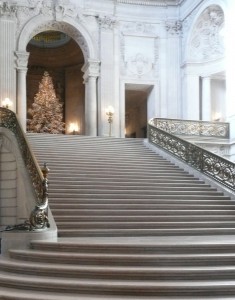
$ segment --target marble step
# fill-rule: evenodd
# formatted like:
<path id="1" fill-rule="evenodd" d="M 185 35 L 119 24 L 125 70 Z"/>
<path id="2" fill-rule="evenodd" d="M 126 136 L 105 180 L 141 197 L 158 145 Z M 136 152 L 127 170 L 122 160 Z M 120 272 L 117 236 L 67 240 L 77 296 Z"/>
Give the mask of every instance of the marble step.
<path id="1" fill-rule="evenodd" d="M 97 222 L 93 221 L 85 222 L 80 221 L 80 220 L 69 223 L 65 221 L 63 222 L 56 220 L 57 225 L 59 229 L 70 229 L 74 230 L 76 229 L 80 230 L 89 229 L 106 229 L 106 228 L 115 230 L 124 229 L 138 230 L 139 229 L 170 229 L 172 228 L 177 229 L 181 229 L 186 228 L 184 229 L 210 228 L 208 229 L 215 228 L 235 228 L 235 219 L 232 221 L 209 221 L 179 222 L 181 221 L 175 222 L 157 222 L 159 221 L 152 222 L 148 221 L 142 222 L 135 221 L 137 222 L 129 221 L 127 217 L 127 221 L 111 222 L 104 221 L 102 222 Z"/>
<path id="2" fill-rule="evenodd" d="M 235 220 L 235 216 L 226 214 L 222 215 L 216 215 L 218 214 L 210 215 L 211 214 L 205 215 L 170 215 L 166 216 L 162 215 L 157 215 L 155 216 L 151 215 L 144 216 L 140 213 L 135 215 L 110 215 L 112 216 L 106 215 L 89 215 L 89 214 L 77 216 L 75 215 L 56 215 L 56 222 L 63 222 L 72 223 L 77 221 L 86 222 L 90 222 L 91 220 L 95 222 L 123 222 L 127 221 L 134 222 L 187 222 L 191 221 L 200 222 L 221 221 L 219 222 L 233 221 Z"/>
<path id="3" fill-rule="evenodd" d="M 233 201 L 225 199 L 221 199 L 217 200 L 216 198 L 212 197 L 208 200 L 202 199 L 186 198 L 188 199 L 178 199 L 173 197 L 172 199 L 168 198 L 164 199 L 96 199 L 98 198 L 92 199 L 72 198 L 68 201 L 65 194 L 65 198 L 59 198 L 61 199 L 50 197 L 50 205 L 54 207 L 55 207 L 55 205 L 61 206 L 74 205 L 94 205 L 113 204 L 120 205 L 125 204 L 134 205 L 139 204 L 143 205 L 174 204 L 174 205 L 179 204 L 184 204 L 197 205 L 195 204 L 211 205 L 215 204 L 216 205 L 234 205 Z"/>
<path id="4" fill-rule="evenodd" d="M 82 210 L 66 209 L 62 210 L 58 209 L 54 209 L 53 212 L 56 216 L 70 215 L 73 216 L 77 215 L 78 217 L 83 216 L 141 216 L 155 216 L 153 217 L 160 216 L 192 216 L 215 215 L 222 215 L 235 216 L 235 210 L 225 209 L 218 209 L 216 210 L 212 208 L 208 209 L 200 209 L 196 210 L 188 209 L 159 209 L 154 211 L 149 209 L 141 210 L 133 210 L 118 209 L 120 210 L 114 209 L 115 210 L 108 209 L 104 210 L 100 209 L 86 209 Z"/>
<path id="5" fill-rule="evenodd" d="M 190 238 L 182 236 L 183 237 L 173 237 L 152 239 L 152 237 L 138 238 L 126 237 L 128 238 L 101 238 L 103 239 L 95 238 L 92 239 L 88 238 L 81 238 L 77 239 L 69 238 L 58 238 L 57 242 L 44 240 L 36 241 L 31 241 L 30 245 L 30 249 L 49 252 L 48 251 L 69 253 L 72 252 L 93 253 L 98 255 L 100 253 L 112 255 L 113 254 L 129 254 L 127 255 L 139 254 L 143 255 L 150 254 L 181 254 L 179 255 L 188 254 L 204 254 L 208 255 L 226 253 L 230 254 L 234 252 L 235 242 L 232 238 L 216 236 L 213 239 L 209 236 L 199 237 L 195 237 Z"/>
<path id="6" fill-rule="evenodd" d="M 63 250 L 51 251 L 30 250 L 10 250 L 10 258 L 21 261 L 44 263 L 50 263 L 63 262 L 63 264 L 80 265 L 112 266 L 130 266 L 161 267 L 159 266 L 169 267 L 198 266 L 235 266 L 235 255 L 234 251 L 223 253 L 172 253 L 139 253 L 135 254 L 131 253 L 128 254 L 124 253 L 104 253 L 100 252 L 96 253 L 82 252 L 64 252 Z"/>
<path id="7" fill-rule="evenodd" d="M 60 186 L 61 182 L 64 182 L 65 185 L 79 185 L 79 184 L 87 186 L 113 185 L 126 186 L 138 186 L 142 185 L 147 186 L 160 186 L 184 186 L 182 187 L 189 186 L 196 186 L 211 187 L 211 185 L 205 183 L 205 182 L 191 178 L 185 179 L 169 179 L 168 182 L 163 178 L 156 180 L 158 181 L 151 179 L 130 179 L 128 183 L 125 179 L 120 178 L 113 180 L 115 179 L 108 177 L 104 178 L 100 178 L 95 177 L 91 178 L 82 177 L 82 176 L 76 179 L 72 177 L 70 178 L 65 178 L 61 177 L 61 179 L 58 183 L 58 178 L 56 181 L 54 178 L 50 178 L 49 182 L 55 186 Z"/>
<path id="8" fill-rule="evenodd" d="M 103 265 L 105 266 L 89 265 L 67 265 L 62 262 L 59 264 L 50 264 L 39 262 L 25 262 L 13 260 L 6 260 L 4 261 L 0 260 L 0 265 L 1 271 L 16 274 L 25 274 L 34 276 L 36 271 L 37 276 L 57 278 L 95 279 L 124 280 L 133 280 L 131 281 L 140 280 L 144 281 L 151 280 L 155 280 L 159 281 L 166 280 L 170 280 L 174 281 L 179 280 L 207 280 L 209 277 L 212 280 L 233 280 L 235 276 L 235 266 L 195 266 L 173 267 L 156 267 L 148 266 L 150 267 L 142 266 L 111 266 Z"/>
<path id="9" fill-rule="evenodd" d="M 59 228 L 58 236 L 61 237 L 121 237 L 125 237 L 132 236 L 136 237 L 149 236 L 155 237 L 162 236 L 171 236 L 175 235 L 182 236 L 215 235 L 235 235 L 235 226 L 224 228 L 220 228 L 216 227 L 204 228 L 205 227 L 199 228 L 168 228 L 170 229 L 164 228 L 155 229 L 149 228 L 130 228 L 124 229 L 120 228 L 114 229 L 115 228 L 96 229 L 98 228 L 92 229 L 82 229 L 70 228 L 72 229 Z"/>
<path id="10" fill-rule="evenodd" d="M 69 183 L 69 189 L 72 190 L 81 189 L 83 190 L 87 189 L 91 190 L 91 188 L 94 190 L 99 190 L 97 189 L 106 190 L 112 189 L 117 190 L 123 190 L 127 191 L 132 190 L 137 191 L 142 190 L 147 191 L 151 190 L 152 191 L 163 191 L 171 189 L 170 190 L 172 191 L 176 190 L 176 191 L 180 190 L 189 191 L 193 190 L 194 191 L 206 191 L 210 192 L 213 191 L 217 191 L 217 189 L 209 186 L 210 185 L 196 184 L 190 184 L 186 185 L 182 184 L 163 184 L 147 185 L 145 184 L 139 185 L 136 183 L 131 184 L 109 183 L 104 183 L 104 182 L 99 184 L 91 183 L 87 184 L 82 183 L 80 184 L 77 183 L 73 185 Z M 61 183 L 55 183 L 57 184 L 53 184 L 53 186 L 54 190 L 61 189 L 66 189 L 66 185 L 62 186 L 61 187 Z"/>
<path id="11" fill-rule="evenodd" d="M 57 180 L 61 181 L 66 180 L 72 180 L 77 179 L 81 180 L 83 179 L 87 180 L 88 178 L 92 180 L 104 179 L 103 180 L 109 179 L 116 180 L 124 180 L 128 181 L 129 177 L 131 181 L 136 180 L 153 180 L 156 182 L 164 180 L 164 181 L 187 180 L 194 180 L 194 179 L 193 175 L 188 175 L 184 173 L 172 172 L 171 172 L 169 176 L 169 172 L 161 172 L 161 174 L 157 173 L 150 174 L 148 173 L 131 173 L 131 178 L 129 172 L 121 173 L 123 172 L 116 172 L 115 174 L 108 172 L 108 171 L 104 173 L 105 172 L 99 173 L 98 171 L 96 172 L 83 173 L 76 171 L 78 172 L 73 172 L 63 173 L 59 171 L 55 171 L 51 170 L 49 174 L 49 180 L 53 179 L 53 181 Z"/>
<path id="12" fill-rule="evenodd" d="M 210 209 L 212 206 L 213 210 L 217 210 L 216 209 L 220 210 L 222 209 L 235 210 L 235 205 L 218 205 L 210 204 L 212 205 L 196 204 L 153 204 L 149 205 L 143 204 L 108 204 L 70 204 L 66 203 L 58 204 L 53 204 L 54 203 L 50 204 L 50 206 L 53 210 L 58 209 L 65 210 L 90 210 L 88 209 L 95 210 L 107 210 L 112 211 L 116 209 L 119 210 L 144 210 L 155 210 L 168 209 L 168 208 L 172 210 L 176 209 L 189 210 L 187 209 L 195 210 Z"/>
<path id="13" fill-rule="evenodd" d="M 169 193 L 171 192 L 165 193 L 159 193 L 157 194 L 153 193 L 149 194 L 139 193 L 140 194 L 134 193 L 119 193 L 121 192 L 113 193 L 108 192 L 98 193 L 89 193 L 89 191 L 80 192 L 76 193 L 76 192 L 72 193 L 70 192 L 64 193 L 56 191 L 57 192 L 49 192 L 49 197 L 54 198 L 61 199 L 75 199 L 73 198 L 82 199 L 108 199 L 112 198 L 113 200 L 116 199 L 154 199 L 152 200 L 161 199 L 183 199 L 187 200 L 190 196 L 191 199 L 198 200 L 202 199 L 203 200 L 229 200 L 229 197 L 228 197 L 221 195 L 216 195 L 212 193 L 207 193 L 206 195 L 198 193 L 190 192 L 185 193 L 181 192 Z M 231 205 L 233 208 L 233 201 L 231 201 Z"/>

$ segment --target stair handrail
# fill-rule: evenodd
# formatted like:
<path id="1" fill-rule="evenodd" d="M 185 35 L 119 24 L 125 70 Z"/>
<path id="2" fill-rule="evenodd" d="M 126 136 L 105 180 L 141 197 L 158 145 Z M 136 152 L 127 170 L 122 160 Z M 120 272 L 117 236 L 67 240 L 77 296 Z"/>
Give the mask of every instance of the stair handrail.
<path id="1" fill-rule="evenodd" d="M 162 126 L 158 127 L 159 124 L 158 119 L 154 118 L 149 121 L 148 126 L 148 138 L 149 142 L 156 146 L 160 147 L 197 170 L 208 176 L 233 191 L 235 191 L 235 164 L 232 162 L 219 156 L 183 139 L 173 134 L 168 131 L 162 129 Z"/>
<path id="2" fill-rule="evenodd" d="M 15 136 L 17 142 L 26 168 L 30 176 L 33 188 L 35 195 L 36 202 L 35 207 L 31 213 L 29 219 L 24 222 L 26 223 L 7 227 L 7 230 L 17 229 L 28 230 L 34 230 L 43 229 L 49 227 L 49 223 L 47 214 L 48 208 L 48 181 L 47 177 L 49 172 L 49 169 L 45 163 L 43 168 L 41 170 L 28 142 L 25 134 L 15 113 L 8 108 L 0 107 L 0 127 L 6 128 L 13 132 Z"/>
<path id="3" fill-rule="evenodd" d="M 152 125 L 165 131 L 175 135 L 201 136 L 202 137 L 213 137 L 225 139 L 229 139 L 230 125 L 228 122 L 209 121 L 193 120 L 170 119 L 164 118 L 154 118 L 150 121 Z"/>

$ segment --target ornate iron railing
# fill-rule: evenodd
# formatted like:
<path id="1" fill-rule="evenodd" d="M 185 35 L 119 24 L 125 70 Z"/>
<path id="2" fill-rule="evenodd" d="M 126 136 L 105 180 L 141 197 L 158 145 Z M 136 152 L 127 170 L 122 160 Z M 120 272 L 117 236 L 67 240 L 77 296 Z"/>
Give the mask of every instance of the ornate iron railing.
<path id="1" fill-rule="evenodd" d="M 154 122 L 151 120 L 148 125 L 148 136 L 150 143 L 151 143 L 162 148 L 194 168 L 217 181 L 231 190 L 235 191 L 235 165 L 234 163 L 212 153 L 204 149 L 178 137 L 156 126 L 157 122 Z"/>
<path id="2" fill-rule="evenodd" d="M 48 181 L 47 177 L 49 170 L 45 164 L 43 170 L 40 169 L 36 160 L 31 150 L 24 133 L 14 112 L 6 108 L 0 107 L 0 126 L 11 130 L 14 134 L 18 143 L 25 165 L 29 173 L 35 193 L 35 197 L 37 202 L 35 207 L 31 214 L 29 220 L 21 227 L 30 230 L 41 229 L 49 226 L 47 215 L 48 203 Z"/>
<path id="3" fill-rule="evenodd" d="M 223 122 L 213 122 L 201 121 L 185 120 L 173 119 L 155 118 L 150 121 L 150 124 L 158 128 L 175 135 L 183 135 L 196 136 L 211 137 L 224 138 L 228 139 L 229 137 L 229 123 Z"/>

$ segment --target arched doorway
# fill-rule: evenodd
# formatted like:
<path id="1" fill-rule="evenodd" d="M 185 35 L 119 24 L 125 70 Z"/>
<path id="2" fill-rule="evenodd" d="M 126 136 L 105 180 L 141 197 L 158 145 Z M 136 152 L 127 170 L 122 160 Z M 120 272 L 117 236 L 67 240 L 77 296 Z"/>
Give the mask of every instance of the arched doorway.
<path id="1" fill-rule="evenodd" d="M 52 78 L 57 98 L 58 98 L 63 105 L 63 110 L 66 133 L 68 134 L 74 131 L 75 126 L 76 128 L 76 133 L 83 134 L 85 133 L 84 119 L 85 99 L 85 89 L 82 76 L 83 76 L 81 69 L 84 64 L 84 59 L 82 51 L 75 41 L 66 34 L 59 31 L 44 31 L 33 37 L 29 42 L 27 46 L 27 52 L 30 53 L 28 62 L 27 83 L 27 112 L 32 105 L 35 96 L 38 91 L 38 86 L 44 72 L 47 71 Z"/>
<path id="2" fill-rule="evenodd" d="M 39 14 L 33 18 L 24 26 L 19 35 L 17 50 L 15 50 L 17 70 L 17 112 L 23 129 L 25 130 L 27 109 L 26 102 L 26 76 L 28 69 L 28 65 L 29 53 L 25 51 L 29 42 L 33 37 L 42 32 L 50 30 L 64 33 L 71 37 L 80 48 L 84 57 L 84 64 L 82 68 L 85 90 L 85 134 L 93 136 L 97 135 L 97 88 L 97 79 L 99 76 L 100 61 L 98 59 L 98 49 L 95 44 L 86 28 L 76 19 L 69 16 L 63 15 L 62 19 L 67 19 L 58 21 L 53 19 L 53 14 L 47 16 Z M 57 8 L 53 7 L 54 12 L 57 13 Z"/>
<path id="3" fill-rule="evenodd" d="M 69 134 L 75 132 L 79 134 L 85 134 L 85 121 L 84 117 L 85 109 L 85 87 L 83 83 L 83 73 L 81 69 L 84 64 L 84 57 L 80 47 L 78 45 L 69 35 L 59 31 L 44 31 L 32 37 L 27 46 L 27 52 L 30 53 L 28 62 L 27 83 L 27 113 L 32 106 L 35 96 L 38 91 L 39 83 L 45 71 L 49 72 L 49 73 L 52 78 L 57 98 L 63 105 L 63 111 L 65 126 L 65 133 Z M 28 114 L 26 118 L 30 117 Z"/>

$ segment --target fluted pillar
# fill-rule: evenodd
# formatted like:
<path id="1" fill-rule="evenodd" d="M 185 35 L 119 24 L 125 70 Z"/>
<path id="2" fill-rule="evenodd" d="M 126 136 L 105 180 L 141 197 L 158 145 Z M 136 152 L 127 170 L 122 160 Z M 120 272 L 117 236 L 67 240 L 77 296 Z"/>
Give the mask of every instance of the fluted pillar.
<path id="1" fill-rule="evenodd" d="M 22 127 L 25 132 L 26 132 L 26 125 L 27 107 L 26 86 L 26 80 L 27 68 L 29 53 L 25 52 L 15 52 L 16 56 L 17 60 L 16 59 L 17 67 L 17 113 Z"/>
<path id="2" fill-rule="evenodd" d="M 234 103 L 235 95 L 234 81 L 235 75 L 235 67 L 234 69 L 235 61 L 235 54 L 234 56 L 235 51 L 234 36 L 235 24 L 234 20 L 235 10 L 235 4 L 234 0 L 228 0 L 228 7 L 226 20 L 225 25 L 225 36 L 226 58 L 226 121 L 230 123 L 230 137 L 234 142 L 235 138 L 235 107 Z"/>
<path id="3" fill-rule="evenodd" d="M 91 59 L 90 58 L 84 66 L 83 66 L 82 70 L 84 73 L 84 77 L 83 75 L 85 86 L 85 134 L 91 136 L 97 136 L 97 130 L 98 126 L 97 121 L 97 79 L 99 75 L 99 68 L 100 62 L 97 60 Z"/>
<path id="4" fill-rule="evenodd" d="M 183 80 L 184 101 L 183 103 L 182 110 L 182 118 L 184 119 L 195 120 L 199 120 L 200 114 L 200 109 L 199 111 L 200 106 L 199 103 L 200 95 L 199 90 L 200 92 L 199 80 L 199 76 L 190 72 L 186 68 Z"/>
<path id="5" fill-rule="evenodd" d="M 211 121 L 211 81 L 210 77 L 203 77 L 202 82 L 202 120 L 205 121 Z"/>
<path id="6" fill-rule="evenodd" d="M 4 1 L 3 3 L 0 3 L 0 38 L 1 42 L 0 49 L 0 106 L 5 98 L 9 98 L 12 102 L 11 110 L 16 111 L 16 74 L 14 60 L 15 41 L 16 23 L 14 8 Z"/>

